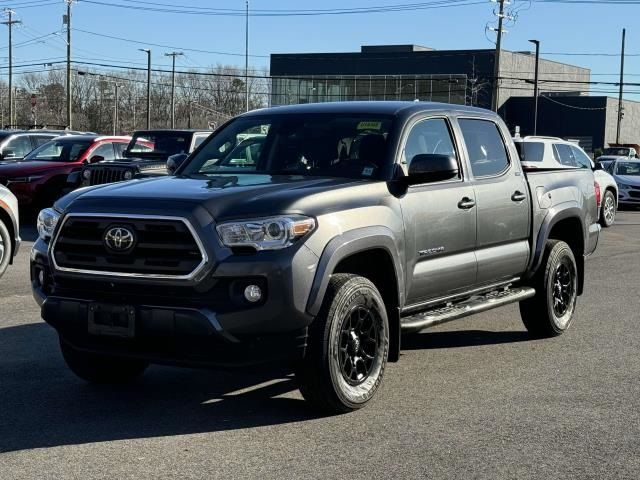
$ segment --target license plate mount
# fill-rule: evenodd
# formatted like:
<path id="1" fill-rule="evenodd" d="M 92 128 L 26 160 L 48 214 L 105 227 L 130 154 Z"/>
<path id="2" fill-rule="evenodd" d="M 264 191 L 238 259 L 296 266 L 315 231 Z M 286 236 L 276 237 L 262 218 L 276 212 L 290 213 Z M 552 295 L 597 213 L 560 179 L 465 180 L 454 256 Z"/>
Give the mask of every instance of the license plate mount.
<path id="1" fill-rule="evenodd" d="M 88 320 L 88 333 L 92 335 L 131 338 L 135 337 L 135 308 L 127 305 L 117 305 L 109 304 L 93 303 L 89 305 Z"/>

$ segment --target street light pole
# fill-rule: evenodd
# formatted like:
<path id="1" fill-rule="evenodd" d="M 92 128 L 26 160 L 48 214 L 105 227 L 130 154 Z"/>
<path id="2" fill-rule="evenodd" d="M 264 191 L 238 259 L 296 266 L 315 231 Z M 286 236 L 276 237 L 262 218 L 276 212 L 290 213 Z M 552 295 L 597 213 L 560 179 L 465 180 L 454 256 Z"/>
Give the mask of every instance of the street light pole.
<path id="1" fill-rule="evenodd" d="M 147 105 L 147 121 L 146 128 L 149 129 L 151 128 L 151 49 L 138 49 L 141 51 L 146 52 L 148 57 L 147 80 L 147 97 L 146 101 Z"/>
<path id="2" fill-rule="evenodd" d="M 620 144 L 621 126 L 622 121 L 624 114 L 623 102 L 624 82 L 624 71 L 625 49 L 626 29 L 623 29 L 622 34 L 622 44 L 621 53 L 620 74 L 619 91 L 618 112 L 617 121 L 616 140 L 616 144 Z"/>
<path id="3" fill-rule="evenodd" d="M 534 114 L 533 131 L 533 135 L 537 135 L 538 108 L 539 92 L 539 61 L 540 41 L 536 40 L 528 40 L 535 45 L 535 62 L 534 85 Z"/>
<path id="4" fill-rule="evenodd" d="M 119 109 L 118 110 L 119 104 L 119 89 L 120 85 L 116 82 L 114 82 L 115 95 L 114 96 L 114 110 L 113 131 L 113 135 L 116 136 L 118 131 Z"/>
<path id="5" fill-rule="evenodd" d="M 172 52 L 170 53 L 165 53 L 165 56 L 169 56 L 172 57 L 172 74 L 171 95 L 171 129 L 175 129 L 175 65 L 176 57 L 184 54 L 181 52 Z"/>

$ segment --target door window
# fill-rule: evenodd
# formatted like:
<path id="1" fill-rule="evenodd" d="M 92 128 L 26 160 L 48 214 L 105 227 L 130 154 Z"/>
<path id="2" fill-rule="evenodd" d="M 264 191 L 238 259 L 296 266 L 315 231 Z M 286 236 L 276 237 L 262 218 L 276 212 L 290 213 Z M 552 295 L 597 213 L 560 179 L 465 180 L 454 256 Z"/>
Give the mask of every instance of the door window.
<path id="1" fill-rule="evenodd" d="M 120 142 L 114 142 L 113 144 L 115 151 L 116 159 L 123 159 L 124 157 L 124 151 L 126 150 L 128 143 Z"/>
<path id="2" fill-rule="evenodd" d="M 56 137 L 54 136 L 40 135 L 30 135 L 31 139 L 36 148 L 48 142 L 54 138 Z"/>
<path id="3" fill-rule="evenodd" d="M 412 129 L 407 138 L 403 154 L 405 163 L 409 166 L 413 158 L 418 155 L 427 154 L 434 154 L 447 155 L 457 157 L 450 130 L 446 120 L 441 118 L 429 119 L 418 122 Z"/>
<path id="4" fill-rule="evenodd" d="M 578 166 L 571 146 L 566 144 L 554 144 L 554 155 L 556 159 L 561 165 L 569 167 L 574 167 Z"/>
<path id="5" fill-rule="evenodd" d="M 115 155 L 113 145 L 112 143 L 104 143 L 96 148 L 90 155 L 90 159 L 96 156 L 100 156 L 104 158 L 104 160 L 115 160 Z"/>
<path id="6" fill-rule="evenodd" d="M 28 136 L 23 135 L 14 138 L 7 143 L 3 149 L 3 153 L 7 159 L 16 158 L 22 158 L 26 156 L 33 148 L 30 140 Z"/>
<path id="7" fill-rule="evenodd" d="M 482 177 L 499 175 L 508 168 L 509 162 L 505 145 L 497 126 L 493 121 L 474 119 L 460 119 L 459 122 L 468 153 L 472 171 L 475 177 Z"/>
<path id="8" fill-rule="evenodd" d="M 192 151 L 199 147 L 204 141 L 208 138 L 209 134 L 200 134 L 195 136 Z"/>
<path id="9" fill-rule="evenodd" d="M 572 146 L 572 151 L 578 167 L 583 168 L 587 168 L 592 169 L 592 162 L 590 157 L 580 148 L 576 146 Z"/>

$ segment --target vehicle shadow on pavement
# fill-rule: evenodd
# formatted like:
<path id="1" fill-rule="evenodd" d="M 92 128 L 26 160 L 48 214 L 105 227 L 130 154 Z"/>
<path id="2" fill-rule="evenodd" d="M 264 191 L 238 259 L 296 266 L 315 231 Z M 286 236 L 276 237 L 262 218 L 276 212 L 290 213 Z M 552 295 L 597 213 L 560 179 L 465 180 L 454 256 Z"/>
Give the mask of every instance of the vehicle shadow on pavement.
<path id="1" fill-rule="evenodd" d="M 457 330 L 455 331 L 427 332 L 403 335 L 402 340 L 402 350 L 419 350 L 456 348 L 519 342 L 531 341 L 534 339 L 525 331 L 495 331 L 473 330 Z"/>
<path id="2" fill-rule="evenodd" d="M 213 371 L 152 366 L 138 382 L 123 386 L 92 386 L 75 377 L 66 367 L 60 354 L 55 333 L 43 323 L 0 328 L 0 453 L 27 449 L 117 440 L 180 435 L 240 429 L 303 421 L 322 417 L 302 401 L 291 373 L 285 370 L 267 369 L 248 371 Z"/>

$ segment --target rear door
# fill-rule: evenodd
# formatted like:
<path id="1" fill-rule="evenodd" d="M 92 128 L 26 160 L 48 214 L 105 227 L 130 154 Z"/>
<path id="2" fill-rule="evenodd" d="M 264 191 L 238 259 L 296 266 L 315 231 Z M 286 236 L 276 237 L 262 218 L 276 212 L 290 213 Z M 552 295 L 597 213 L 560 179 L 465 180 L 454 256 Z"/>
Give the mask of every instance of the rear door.
<path id="1" fill-rule="evenodd" d="M 406 228 L 407 286 L 407 306 L 470 288 L 476 281 L 476 260 L 474 251 L 476 242 L 476 215 L 474 190 L 466 178 L 459 153 L 459 146 L 455 144 L 451 123 L 447 117 L 420 118 L 410 127 L 402 143 L 401 162 L 408 169 L 413 158 L 420 154 L 441 154 L 454 155 L 458 160 L 461 174 L 452 180 L 410 186 L 400 201 Z"/>
<path id="2" fill-rule="evenodd" d="M 516 155 L 507 145 L 506 141 L 508 133 L 492 120 L 483 118 L 459 118 L 458 123 L 465 146 L 465 151 L 470 168 L 476 197 L 477 227 L 476 255 L 477 259 L 477 284 L 482 285 L 497 282 L 521 275 L 525 271 L 529 254 L 530 213 L 531 209 L 528 185 Z"/>

